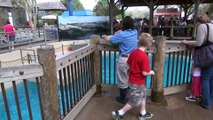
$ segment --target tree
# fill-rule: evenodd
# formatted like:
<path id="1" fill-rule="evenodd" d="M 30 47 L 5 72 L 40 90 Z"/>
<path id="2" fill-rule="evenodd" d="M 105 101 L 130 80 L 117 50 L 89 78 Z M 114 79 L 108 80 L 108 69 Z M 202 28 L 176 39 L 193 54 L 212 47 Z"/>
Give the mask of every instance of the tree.
<path id="1" fill-rule="evenodd" d="M 109 0 L 99 0 L 95 7 L 94 7 L 93 11 L 96 16 L 108 16 L 109 14 Z M 112 7 L 113 12 L 113 16 L 119 15 L 121 12 L 119 2 L 119 0 L 114 0 L 114 3 Z"/>
<path id="2" fill-rule="evenodd" d="M 206 12 L 209 12 L 210 15 L 213 15 L 213 3 L 209 4 L 208 3 L 208 7 Z"/>
<path id="3" fill-rule="evenodd" d="M 36 17 L 37 16 L 36 13 L 36 0 L 12 0 L 12 4 L 14 8 L 23 8 L 26 12 L 27 13 L 27 17 L 29 20 L 29 22 L 31 22 L 35 25 L 37 24 Z M 36 26 L 32 26 L 33 28 Z"/>
<path id="4" fill-rule="evenodd" d="M 147 9 L 142 10 L 136 9 L 132 10 L 127 10 L 125 14 L 128 16 L 132 16 L 134 18 L 147 18 L 149 15 L 149 10 Z"/>
<path id="5" fill-rule="evenodd" d="M 73 5 L 73 9 L 76 10 L 83 10 L 84 8 L 82 4 L 79 0 L 72 0 Z M 61 1 L 65 6 L 65 7 L 69 8 L 68 4 L 68 0 L 61 0 Z"/>

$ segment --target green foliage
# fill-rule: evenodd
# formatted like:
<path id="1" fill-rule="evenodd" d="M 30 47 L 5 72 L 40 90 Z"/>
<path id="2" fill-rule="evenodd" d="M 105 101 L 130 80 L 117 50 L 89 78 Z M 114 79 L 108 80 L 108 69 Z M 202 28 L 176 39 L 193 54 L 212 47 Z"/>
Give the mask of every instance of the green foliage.
<path id="1" fill-rule="evenodd" d="M 213 15 L 213 3 L 209 4 L 208 6 L 207 13 L 208 11 L 210 15 Z"/>
<path id="2" fill-rule="evenodd" d="M 93 10 L 94 14 L 94 15 L 99 16 L 109 16 L 109 5 L 107 1 L 108 0 L 99 0 L 97 4 L 96 5 Z M 120 10 L 116 7 L 116 3 L 114 3 L 114 5 L 112 7 L 113 12 L 113 16 L 117 16 L 117 15 L 121 14 L 121 10 Z"/>
<path id="3" fill-rule="evenodd" d="M 136 9 L 132 10 L 127 10 L 125 13 L 126 16 L 130 16 L 134 18 L 148 18 L 149 16 L 149 10 L 147 9 L 148 10 L 143 10 Z"/>
<path id="4" fill-rule="evenodd" d="M 44 25 L 44 20 L 40 19 L 38 21 L 37 27 L 43 27 Z"/>
<path id="5" fill-rule="evenodd" d="M 81 2 L 79 1 L 81 0 L 72 0 L 73 4 L 73 10 L 83 10 L 84 8 Z M 68 0 L 61 0 L 61 1 L 65 6 L 65 7 L 69 8 L 68 5 Z"/>

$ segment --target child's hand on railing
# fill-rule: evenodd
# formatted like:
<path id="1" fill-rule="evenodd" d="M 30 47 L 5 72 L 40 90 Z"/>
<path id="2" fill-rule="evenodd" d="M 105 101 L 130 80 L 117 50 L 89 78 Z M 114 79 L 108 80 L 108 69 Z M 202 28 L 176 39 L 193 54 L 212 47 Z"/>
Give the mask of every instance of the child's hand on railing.
<path id="1" fill-rule="evenodd" d="M 150 72 L 150 75 L 155 75 L 155 73 L 152 69 Z"/>
<path id="2" fill-rule="evenodd" d="M 109 41 L 109 37 L 106 35 L 102 35 L 102 37 L 105 41 Z"/>

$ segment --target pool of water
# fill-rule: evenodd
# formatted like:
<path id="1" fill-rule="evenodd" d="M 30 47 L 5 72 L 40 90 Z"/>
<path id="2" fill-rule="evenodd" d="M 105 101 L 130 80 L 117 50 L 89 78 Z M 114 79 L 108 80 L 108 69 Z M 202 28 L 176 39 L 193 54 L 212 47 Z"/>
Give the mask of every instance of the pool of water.
<path id="1" fill-rule="evenodd" d="M 164 60 L 164 74 L 163 78 L 164 78 L 163 82 L 163 86 L 165 87 L 174 86 L 174 85 L 186 83 L 191 81 L 190 75 L 189 75 L 192 64 L 189 60 L 189 58 L 187 57 L 180 57 L 176 56 L 172 57 L 166 56 Z M 118 60 L 118 55 L 117 53 L 115 57 L 114 54 L 110 55 L 110 58 L 108 53 L 107 52 L 106 57 L 102 56 L 102 83 L 107 84 L 117 84 L 117 81 L 115 64 Z M 146 80 L 146 84 L 147 88 L 151 88 L 151 76 L 148 76 Z M 152 59 L 153 59 L 152 55 L 149 55 L 151 67 L 152 69 Z M 113 60 L 116 59 L 115 61 Z"/>
<path id="2" fill-rule="evenodd" d="M 36 120 L 41 120 L 40 107 L 38 97 L 37 89 L 36 85 L 34 81 L 27 81 L 28 90 L 29 94 L 30 102 L 33 115 L 33 119 Z M 26 97 L 25 93 L 24 86 L 23 82 L 19 82 L 18 84 L 17 82 L 17 88 L 18 98 L 20 106 L 22 119 L 24 120 L 28 120 L 30 119 L 29 117 L 27 104 Z M 18 116 L 16 104 L 14 94 L 13 88 L 11 87 L 10 87 L 6 89 L 6 92 L 9 109 L 11 117 L 11 120 L 18 120 Z M 0 91 L 0 113 L 1 117 L 0 120 L 7 120 L 4 104 L 2 94 Z"/>

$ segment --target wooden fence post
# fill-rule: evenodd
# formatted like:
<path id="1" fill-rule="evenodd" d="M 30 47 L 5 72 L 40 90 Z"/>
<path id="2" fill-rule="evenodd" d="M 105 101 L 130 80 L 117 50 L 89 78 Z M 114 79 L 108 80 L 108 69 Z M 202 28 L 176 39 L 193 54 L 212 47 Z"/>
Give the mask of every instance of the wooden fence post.
<path id="1" fill-rule="evenodd" d="M 101 84 L 101 68 L 100 70 L 101 66 L 101 62 L 100 60 L 101 54 L 97 47 L 97 44 L 99 44 L 100 36 L 98 35 L 92 35 L 91 38 L 90 42 L 91 44 L 95 44 L 96 45 L 96 49 L 94 53 L 93 54 L 93 62 L 92 60 L 93 64 L 93 77 L 96 87 L 96 96 L 100 96 L 102 95 Z"/>
<path id="2" fill-rule="evenodd" d="M 56 65 L 55 52 L 53 47 L 47 47 L 45 48 L 39 48 L 37 49 L 38 57 L 38 62 L 43 66 L 44 74 L 41 78 L 41 84 L 42 98 L 42 102 L 44 114 L 44 120 L 60 120 L 60 113 L 58 97 L 58 88 L 56 70 Z"/>
<path id="3" fill-rule="evenodd" d="M 165 98 L 164 97 L 163 83 L 164 69 L 164 60 L 166 48 L 166 38 L 163 36 L 158 36 L 155 38 L 156 52 L 154 55 L 153 62 L 153 68 L 155 72 L 154 78 L 153 81 L 151 95 L 151 99 L 152 101 L 157 103 L 161 103 L 163 102 Z"/>

